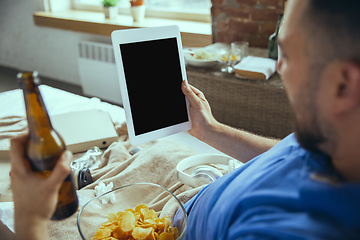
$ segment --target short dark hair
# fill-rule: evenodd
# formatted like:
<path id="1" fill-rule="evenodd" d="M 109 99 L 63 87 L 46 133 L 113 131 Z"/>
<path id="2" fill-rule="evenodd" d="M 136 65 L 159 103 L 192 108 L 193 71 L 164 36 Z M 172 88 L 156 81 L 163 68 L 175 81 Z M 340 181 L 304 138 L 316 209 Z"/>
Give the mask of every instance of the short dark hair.
<path id="1" fill-rule="evenodd" d="M 308 34 L 309 44 L 309 55 L 312 57 L 315 64 L 322 69 L 330 62 L 336 60 L 350 60 L 360 65 L 360 0 L 309 0 L 303 18 L 305 30 Z"/>

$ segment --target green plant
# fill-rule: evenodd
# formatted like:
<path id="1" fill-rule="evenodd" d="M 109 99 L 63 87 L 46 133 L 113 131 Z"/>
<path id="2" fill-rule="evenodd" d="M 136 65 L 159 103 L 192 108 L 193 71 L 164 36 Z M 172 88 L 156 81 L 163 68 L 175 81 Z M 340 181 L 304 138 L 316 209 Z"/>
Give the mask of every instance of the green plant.
<path id="1" fill-rule="evenodd" d="M 102 3 L 103 6 L 105 7 L 109 7 L 116 6 L 118 2 L 118 0 L 103 0 Z"/>

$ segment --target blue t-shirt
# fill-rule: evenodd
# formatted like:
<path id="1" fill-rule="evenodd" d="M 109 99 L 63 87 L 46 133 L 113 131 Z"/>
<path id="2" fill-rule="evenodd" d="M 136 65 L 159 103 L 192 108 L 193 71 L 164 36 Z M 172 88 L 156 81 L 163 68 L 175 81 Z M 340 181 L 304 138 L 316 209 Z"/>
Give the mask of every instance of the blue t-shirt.
<path id="1" fill-rule="evenodd" d="M 185 204 L 185 208 L 188 214 L 188 222 L 185 240 L 238 239 L 319 239 L 360 239 L 360 184 L 344 182 L 334 169 L 329 158 L 323 155 L 311 153 L 303 149 L 297 141 L 294 134 L 290 134 L 273 148 L 253 159 L 239 168 L 225 175 L 213 183 L 207 186 L 198 194 Z"/>

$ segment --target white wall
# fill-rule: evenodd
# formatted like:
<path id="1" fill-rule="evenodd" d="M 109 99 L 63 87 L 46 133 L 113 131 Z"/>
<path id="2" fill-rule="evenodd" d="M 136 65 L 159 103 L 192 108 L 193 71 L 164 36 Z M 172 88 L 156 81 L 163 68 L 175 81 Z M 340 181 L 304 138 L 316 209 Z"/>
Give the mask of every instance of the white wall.
<path id="1" fill-rule="evenodd" d="M 78 71 L 77 54 L 77 40 L 87 40 L 105 43 L 111 43 L 110 37 L 99 35 L 88 34 L 52 28 L 35 26 L 32 14 L 37 11 L 44 11 L 43 0 L 0 0 L 0 65 L 21 70 L 37 70 L 41 76 L 74 84 L 81 85 Z M 55 0 L 59 2 L 64 0 Z"/>

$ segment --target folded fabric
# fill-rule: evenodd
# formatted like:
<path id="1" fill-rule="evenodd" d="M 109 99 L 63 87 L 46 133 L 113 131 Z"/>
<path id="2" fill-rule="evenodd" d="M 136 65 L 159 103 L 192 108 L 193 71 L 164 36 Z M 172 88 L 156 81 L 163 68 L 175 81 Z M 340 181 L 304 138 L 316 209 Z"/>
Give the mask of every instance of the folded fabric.
<path id="1" fill-rule="evenodd" d="M 10 159 L 10 155 L 9 151 L 10 147 L 10 139 L 18 135 L 26 132 L 27 130 L 27 122 L 25 117 L 21 116 L 8 116 L 6 117 L 0 118 L 0 160 L 8 160 Z"/>
<path id="2" fill-rule="evenodd" d="M 235 76 L 239 78 L 253 79 L 258 80 L 265 80 L 269 79 L 272 74 L 274 74 L 276 65 L 276 61 L 272 59 L 259 57 L 249 56 L 242 60 L 238 64 L 234 66 L 235 72 Z"/>

